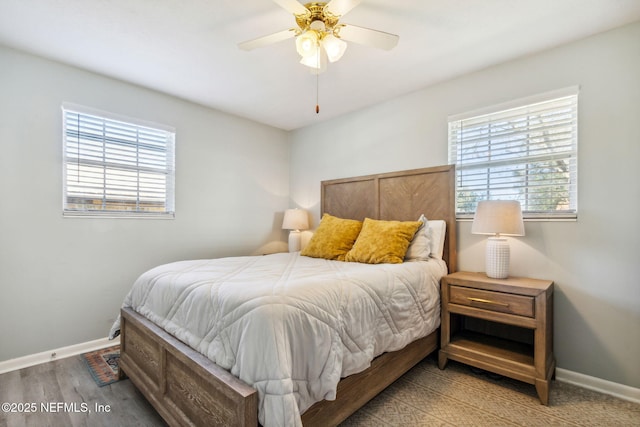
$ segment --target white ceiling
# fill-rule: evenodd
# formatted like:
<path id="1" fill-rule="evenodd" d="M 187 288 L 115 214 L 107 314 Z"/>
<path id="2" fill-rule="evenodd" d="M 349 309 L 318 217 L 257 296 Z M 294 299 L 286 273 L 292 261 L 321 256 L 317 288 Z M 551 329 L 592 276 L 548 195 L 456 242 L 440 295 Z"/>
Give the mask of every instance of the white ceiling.
<path id="1" fill-rule="evenodd" d="M 366 0 L 342 18 L 342 22 L 398 34 L 401 40 L 394 50 L 384 51 L 351 43 L 343 58 L 319 76 L 320 114 L 316 115 L 316 77 L 299 63 L 293 39 L 249 52 L 239 50 L 236 43 L 296 26 L 293 16 L 270 0 L 0 0 L 0 44 L 63 62 L 287 130 L 298 128 L 379 102 L 453 77 L 632 22 L 640 20 L 640 0 L 370 0 Z"/>

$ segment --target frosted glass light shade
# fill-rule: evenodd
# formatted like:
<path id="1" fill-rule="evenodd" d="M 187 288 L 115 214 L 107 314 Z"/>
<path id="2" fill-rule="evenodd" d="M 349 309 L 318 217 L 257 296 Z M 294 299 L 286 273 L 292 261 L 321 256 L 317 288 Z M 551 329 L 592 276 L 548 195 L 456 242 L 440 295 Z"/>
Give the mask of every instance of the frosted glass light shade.
<path id="1" fill-rule="evenodd" d="M 326 53 L 322 50 L 318 50 L 316 54 L 305 57 L 301 59 L 300 63 L 308 67 L 312 68 L 312 73 L 320 73 L 325 71 L 327 67 L 327 60 Z"/>
<path id="2" fill-rule="evenodd" d="M 318 40 L 319 40 L 317 32 L 313 30 L 309 30 L 299 35 L 296 39 L 296 49 L 299 55 L 300 55 L 304 58 L 311 56 L 316 56 L 319 45 Z"/>
<path id="3" fill-rule="evenodd" d="M 330 62 L 336 62 L 342 57 L 345 52 L 347 48 L 347 43 L 331 34 L 329 34 L 324 37 L 322 41 L 322 45 L 325 51 Z"/>

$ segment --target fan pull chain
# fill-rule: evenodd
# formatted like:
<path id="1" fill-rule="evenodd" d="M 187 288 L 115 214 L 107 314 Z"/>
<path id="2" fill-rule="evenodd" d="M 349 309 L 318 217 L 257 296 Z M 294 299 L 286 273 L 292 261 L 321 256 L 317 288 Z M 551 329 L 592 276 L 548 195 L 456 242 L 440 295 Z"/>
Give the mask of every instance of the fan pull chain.
<path id="1" fill-rule="evenodd" d="M 319 114 L 320 109 L 319 104 L 319 84 L 320 64 L 320 48 L 318 45 L 318 48 L 316 52 L 317 56 L 317 60 L 316 65 L 317 63 L 318 69 L 316 75 L 316 109 L 315 107 L 316 114 Z"/>
<path id="2" fill-rule="evenodd" d="M 316 109 L 315 107 L 316 114 L 319 114 L 320 109 L 319 104 L 319 72 L 316 76 Z"/>

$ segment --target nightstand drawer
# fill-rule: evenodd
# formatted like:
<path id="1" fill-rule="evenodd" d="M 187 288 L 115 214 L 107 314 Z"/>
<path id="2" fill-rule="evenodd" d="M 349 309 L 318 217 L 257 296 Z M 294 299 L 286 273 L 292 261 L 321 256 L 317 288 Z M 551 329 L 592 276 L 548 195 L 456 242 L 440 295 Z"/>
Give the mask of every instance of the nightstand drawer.
<path id="1" fill-rule="evenodd" d="M 487 310 L 512 314 L 534 318 L 535 317 L 534 304 L 534 298 L 530 297 L 499 292 L 488 291 L 469 288 L 452 285 L 450 288 L 449 301 L 450 303 L 480 308 Z"/>

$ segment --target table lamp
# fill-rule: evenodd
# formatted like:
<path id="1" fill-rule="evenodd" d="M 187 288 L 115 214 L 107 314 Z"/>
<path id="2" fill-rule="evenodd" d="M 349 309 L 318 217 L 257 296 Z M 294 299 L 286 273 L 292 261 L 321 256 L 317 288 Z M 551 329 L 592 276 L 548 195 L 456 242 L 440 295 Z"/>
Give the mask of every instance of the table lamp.
<path id="1" fill-rule="evenodd" d="M 305 230 L 309 228 L 308 219 L 308 215 L 306 211 L 301 209 L 287 209 L 285 212 L 282 228 L 290 230 L 288 242 L 289 252 L 299 251 L 301 248 L 301 241 L 300 230 Z"/>
<path id="2" fill-rule="evenodd" d="M 516 201 L 498 200 L 486 200 L 478 203 L 471 230 L 471 234 L 487 234 L 493 236 L 488 238 L 486 248 L 486 275 L 491 278 L 503 279 L 509 277 L 510 249 L 508 240 L 500 236 L 524 236 L 525 232 L 520 203 Z"/>

